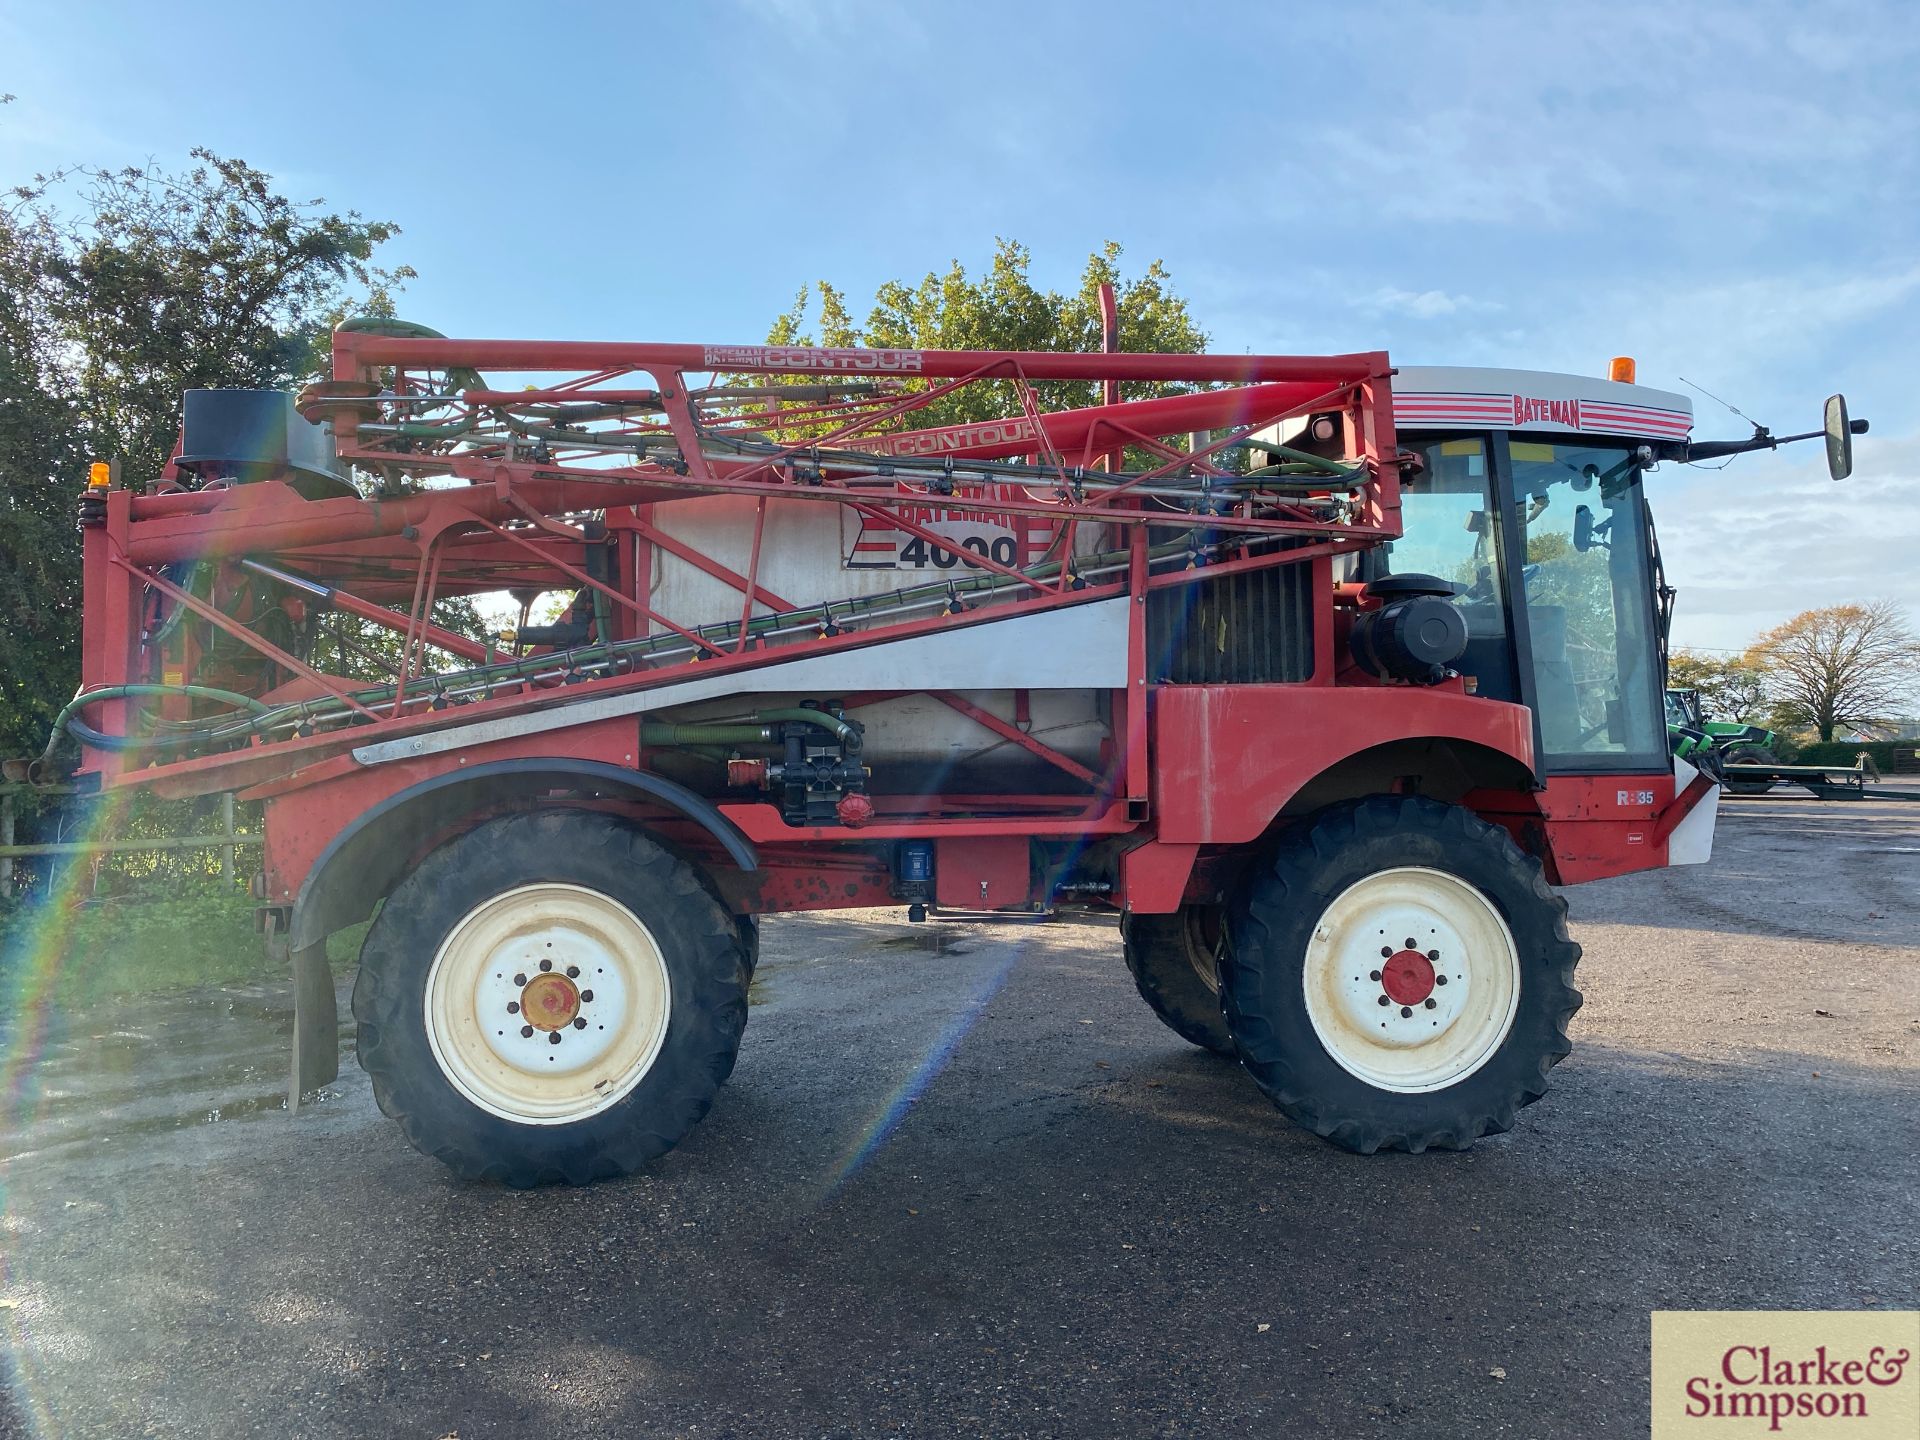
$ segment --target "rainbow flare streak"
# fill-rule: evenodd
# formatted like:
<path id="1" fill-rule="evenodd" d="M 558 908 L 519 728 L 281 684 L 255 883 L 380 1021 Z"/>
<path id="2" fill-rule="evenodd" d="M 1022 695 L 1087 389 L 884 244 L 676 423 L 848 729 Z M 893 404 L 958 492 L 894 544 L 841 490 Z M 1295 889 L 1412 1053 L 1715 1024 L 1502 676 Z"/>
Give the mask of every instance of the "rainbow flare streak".
<path id="1" fill-rule="evenodd" d="M 22 1134 L 39 1103 L 38 1064 L 54 1020 L 61 973 L 72 956 L 71 934 L 81 901 L 89 887 L 93 868 L 78 857 L 55 867 L 47 896 L 15 913 L 0 933 L 0 1135 Z M 23 1412 L 32 1433 L 50 1435 L 60 1431 L 36 1363 L 30 1307 L 0 1309 L 4 1318 L 12 1397 Z M 18 1270 L 17 1237 L 24 1231 L 8 1183 L 10 1165 L 0 1160 L 0 1232 L 9 1238 L 0 1252 L 0 1293 L 12 1299 L 26 1279 Z M 84 842 L 117 834 L 130 804 L 130 791 L 109 789 L 91 808 L 92 812 L 71 839 Z"/>
<path id="2" fill-rule="evenodd" d="M 828 1178 L 817 1203 L 827 1202 L 884 1146 L 922 1095 L 943 1070 L 959 1046 L 1000 990 L 1024 951 L 1024 944 L 1007 946 L 1007 956 L 983 976 L 960 1011 L 943 1027 L 918 1065 L 885 1099 L 878 1114 L 851 1142 L 830 1169 Z"/>

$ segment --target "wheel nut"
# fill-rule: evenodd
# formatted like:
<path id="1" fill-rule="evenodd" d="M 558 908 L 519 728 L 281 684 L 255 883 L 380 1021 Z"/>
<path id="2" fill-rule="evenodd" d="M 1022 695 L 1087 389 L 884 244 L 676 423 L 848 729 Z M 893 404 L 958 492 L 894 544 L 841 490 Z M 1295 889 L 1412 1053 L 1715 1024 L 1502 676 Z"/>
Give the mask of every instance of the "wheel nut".
<path id="1" fill-rule="evenodd" d="M 1378 999 L 1377 1003 L 1381 1006 L 1386 1006 L 1390 1004 L 1390 1000 L 1386 995 L 1382 994 Z"/>
<path id="2" fill-rule="evenodd" d="M 570 965 L 566 969 L 566 975 L 570 978 L 578 978 L 580 971 L 578 966 Z"/>
<path id="3" fill-rule="evenodd" d="M 576 1017 L 572 1022 L 573 1028 L 582 1030 L 586 1028 L 587 1022 L 584 1017 Z"/>
<path id="4" fill-rule="evenodd" d="M 1435 983 L 1438 985 L 1444 985 L 1448 983 L 1448 977 L 1443 974 L 1437 974 L 1435 977 Z"/>
<path id="5" fill-rule="evenodd" d="M 1432 949 L 1426 952 L 1429 961 L 1437 963 L 1440 959 L 1440 952 L 1436 949 Z"/>
<path id="6" fill-rule="evenodd" d="M 521 1026 L 520 1033 L 523 1038 L 530 1038 L 534 1032 L 534 1027 L 529 1024 Z"/>
<path id="7" fill-rule="evenodd" d="M 1381 980 L 1382 976 L 1382 972 L 1376 969 L 1370 972 L 1369 978 L 1373 981 L 1377 982 Z"/>
<path id="8" fill-rule="evenodd" d="M 506 1007 L 509 1013 L 518 1013 L 520 1007 L 518 1001 L 509 1001 Z"/>
<path id="9" fill-rule="evenodd" d="M 553 967 L 551 960 L 543 957 L 539 963 L 540 970 L 544 972 L 551 971 Z"/>
<path id="10" fill-rule="evenodd" d="M 1430 1010 L 1436 1008 L 1437 1002 L 1434 998 L 1429 997 L 1423 1002 L 1425 1008 Z"/>
<path id="11" fill-rule="evenodd" d="M 553 1045 L 561 1044 L 562 1034 L 557 1030 L 549 1033 L 549 1043 Z"/>
<path id="12" fill-rule="evenodd" d="M 1394 952 L 1391 946 L 1381 946 L 1381 954 L 1383 958 L 1390 958 Z"/>
<path id="13" fill-rule="evenodd" d="M 1411 936 L 1406 940 L 1404 948 L 1411 950 L 1416 948 L 1416 942 Z"/>
<path id="14" fill-rule="evenodd" d="M 592 1001 L 594 996 L 592 991 L 589 989 L 580 991 L 580 999 L 583 1003 Z"/>
<path id="15" fill-rule="evenodd" d="M 514 977 L 513 983 L 517 986 L 524 987 L 527 982 L 526 977 L 524 973 L 517 973 Z"/>
<path id="16" fill-rule="evenodd" d="M 1403 1018 L 1409 1018 L 1413 1012 L 1410 1007 L 1402 1006 L 1400 1012 Z"/>

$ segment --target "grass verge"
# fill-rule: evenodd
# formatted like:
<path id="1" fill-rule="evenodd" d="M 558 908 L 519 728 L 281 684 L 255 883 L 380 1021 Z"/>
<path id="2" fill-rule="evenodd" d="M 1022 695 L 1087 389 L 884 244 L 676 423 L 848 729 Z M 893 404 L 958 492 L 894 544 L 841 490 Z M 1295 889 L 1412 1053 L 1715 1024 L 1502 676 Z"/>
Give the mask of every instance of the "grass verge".
<path id="1" fill-rule="evenodd" d="M 270 958 L 254 924 L 254 901 L 241 889 L 213 881 L 188 883 L 166 896 L 94 898 L 65 912 L 48 905 L 9 905 L 0 909 L 0 977 L 10 991 L 33 975 L 53 975 L 61 1007 L 85 1006 L 107 998 L 233 984 L 287 980 L 288 964 Z M 336 975 L 355 963 L 365 924 L 335 934 L 327 944 Z"/>

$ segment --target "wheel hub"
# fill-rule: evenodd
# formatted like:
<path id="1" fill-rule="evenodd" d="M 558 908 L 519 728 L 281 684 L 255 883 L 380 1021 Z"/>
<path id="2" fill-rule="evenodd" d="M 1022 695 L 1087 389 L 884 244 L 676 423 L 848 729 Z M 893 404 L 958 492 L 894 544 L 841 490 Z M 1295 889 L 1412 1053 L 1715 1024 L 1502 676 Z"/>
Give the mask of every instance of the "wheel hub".
<path id="1" fill-rule="evenodd" d="M 1403 948 L 1390 955 L 1381 966 L 1381 987 L 1393 1005 L 1405 1006 L 1422 1005 L 1432 994 L 1435 988 L 1435 960 L 1439 957 L 1436 950 L 1431 956 L 1416 949 Z"/>
<path id="2" fill-rule="evenodd" d="M 526 1022 L 543 1031 L 556 1031 L 570 1025 L 579 1013 L 581 1006 L 580 991 L 573 981 L 560 973 L 542 973 L 530 979 L 521 991 L 519 1006 Z"/>

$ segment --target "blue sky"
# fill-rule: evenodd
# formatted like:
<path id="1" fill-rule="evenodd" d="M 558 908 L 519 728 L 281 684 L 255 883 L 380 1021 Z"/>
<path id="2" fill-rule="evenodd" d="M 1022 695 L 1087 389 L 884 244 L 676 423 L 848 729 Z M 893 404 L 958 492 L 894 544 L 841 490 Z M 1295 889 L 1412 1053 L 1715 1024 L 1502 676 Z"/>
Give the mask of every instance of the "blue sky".
<path id="1" fill-rule="evenodd" d="M 1920 605 L 1920 9 L 1911 5 L 1290 5 L 973 3 L 956 6 L 741 0 L 700 6 L 32 6 L 0 14 L 1 183 L 65 163 L 180 162 L 193 144 L 244 157 L 287 187 L 403 226 L 387 257 L 418 269 L 401 310 L 453 334 L 717 341 L 756 339 L 804 281 L 828 277 L 859 301 L 880 281 L 988 258 L 996 234 L 1028 243 L 1041 281 L 1065 286 L 1104 238 L 1125 244 L 1130 267 L 1161 257 L 1219 350 L 1291 353 L 1386 347 L 1398 360 L 1599 372 L 1614 353 L 1638 356 L 1642 382 L 1674 388 L 1685 374 L 1781 431 L 1812 428 L 1831 389 L 1873 420 L 1853 481 L 1833 487 L 1809 448 L 1709 472 L 1664 468 L 1653 484 L 1680 603 L 1679 641 L 1728 648 L 1805 606 L 1884 595 Z M 1743 434 L 1739 421 L 1696 396 L 1699 434 Z"/>

